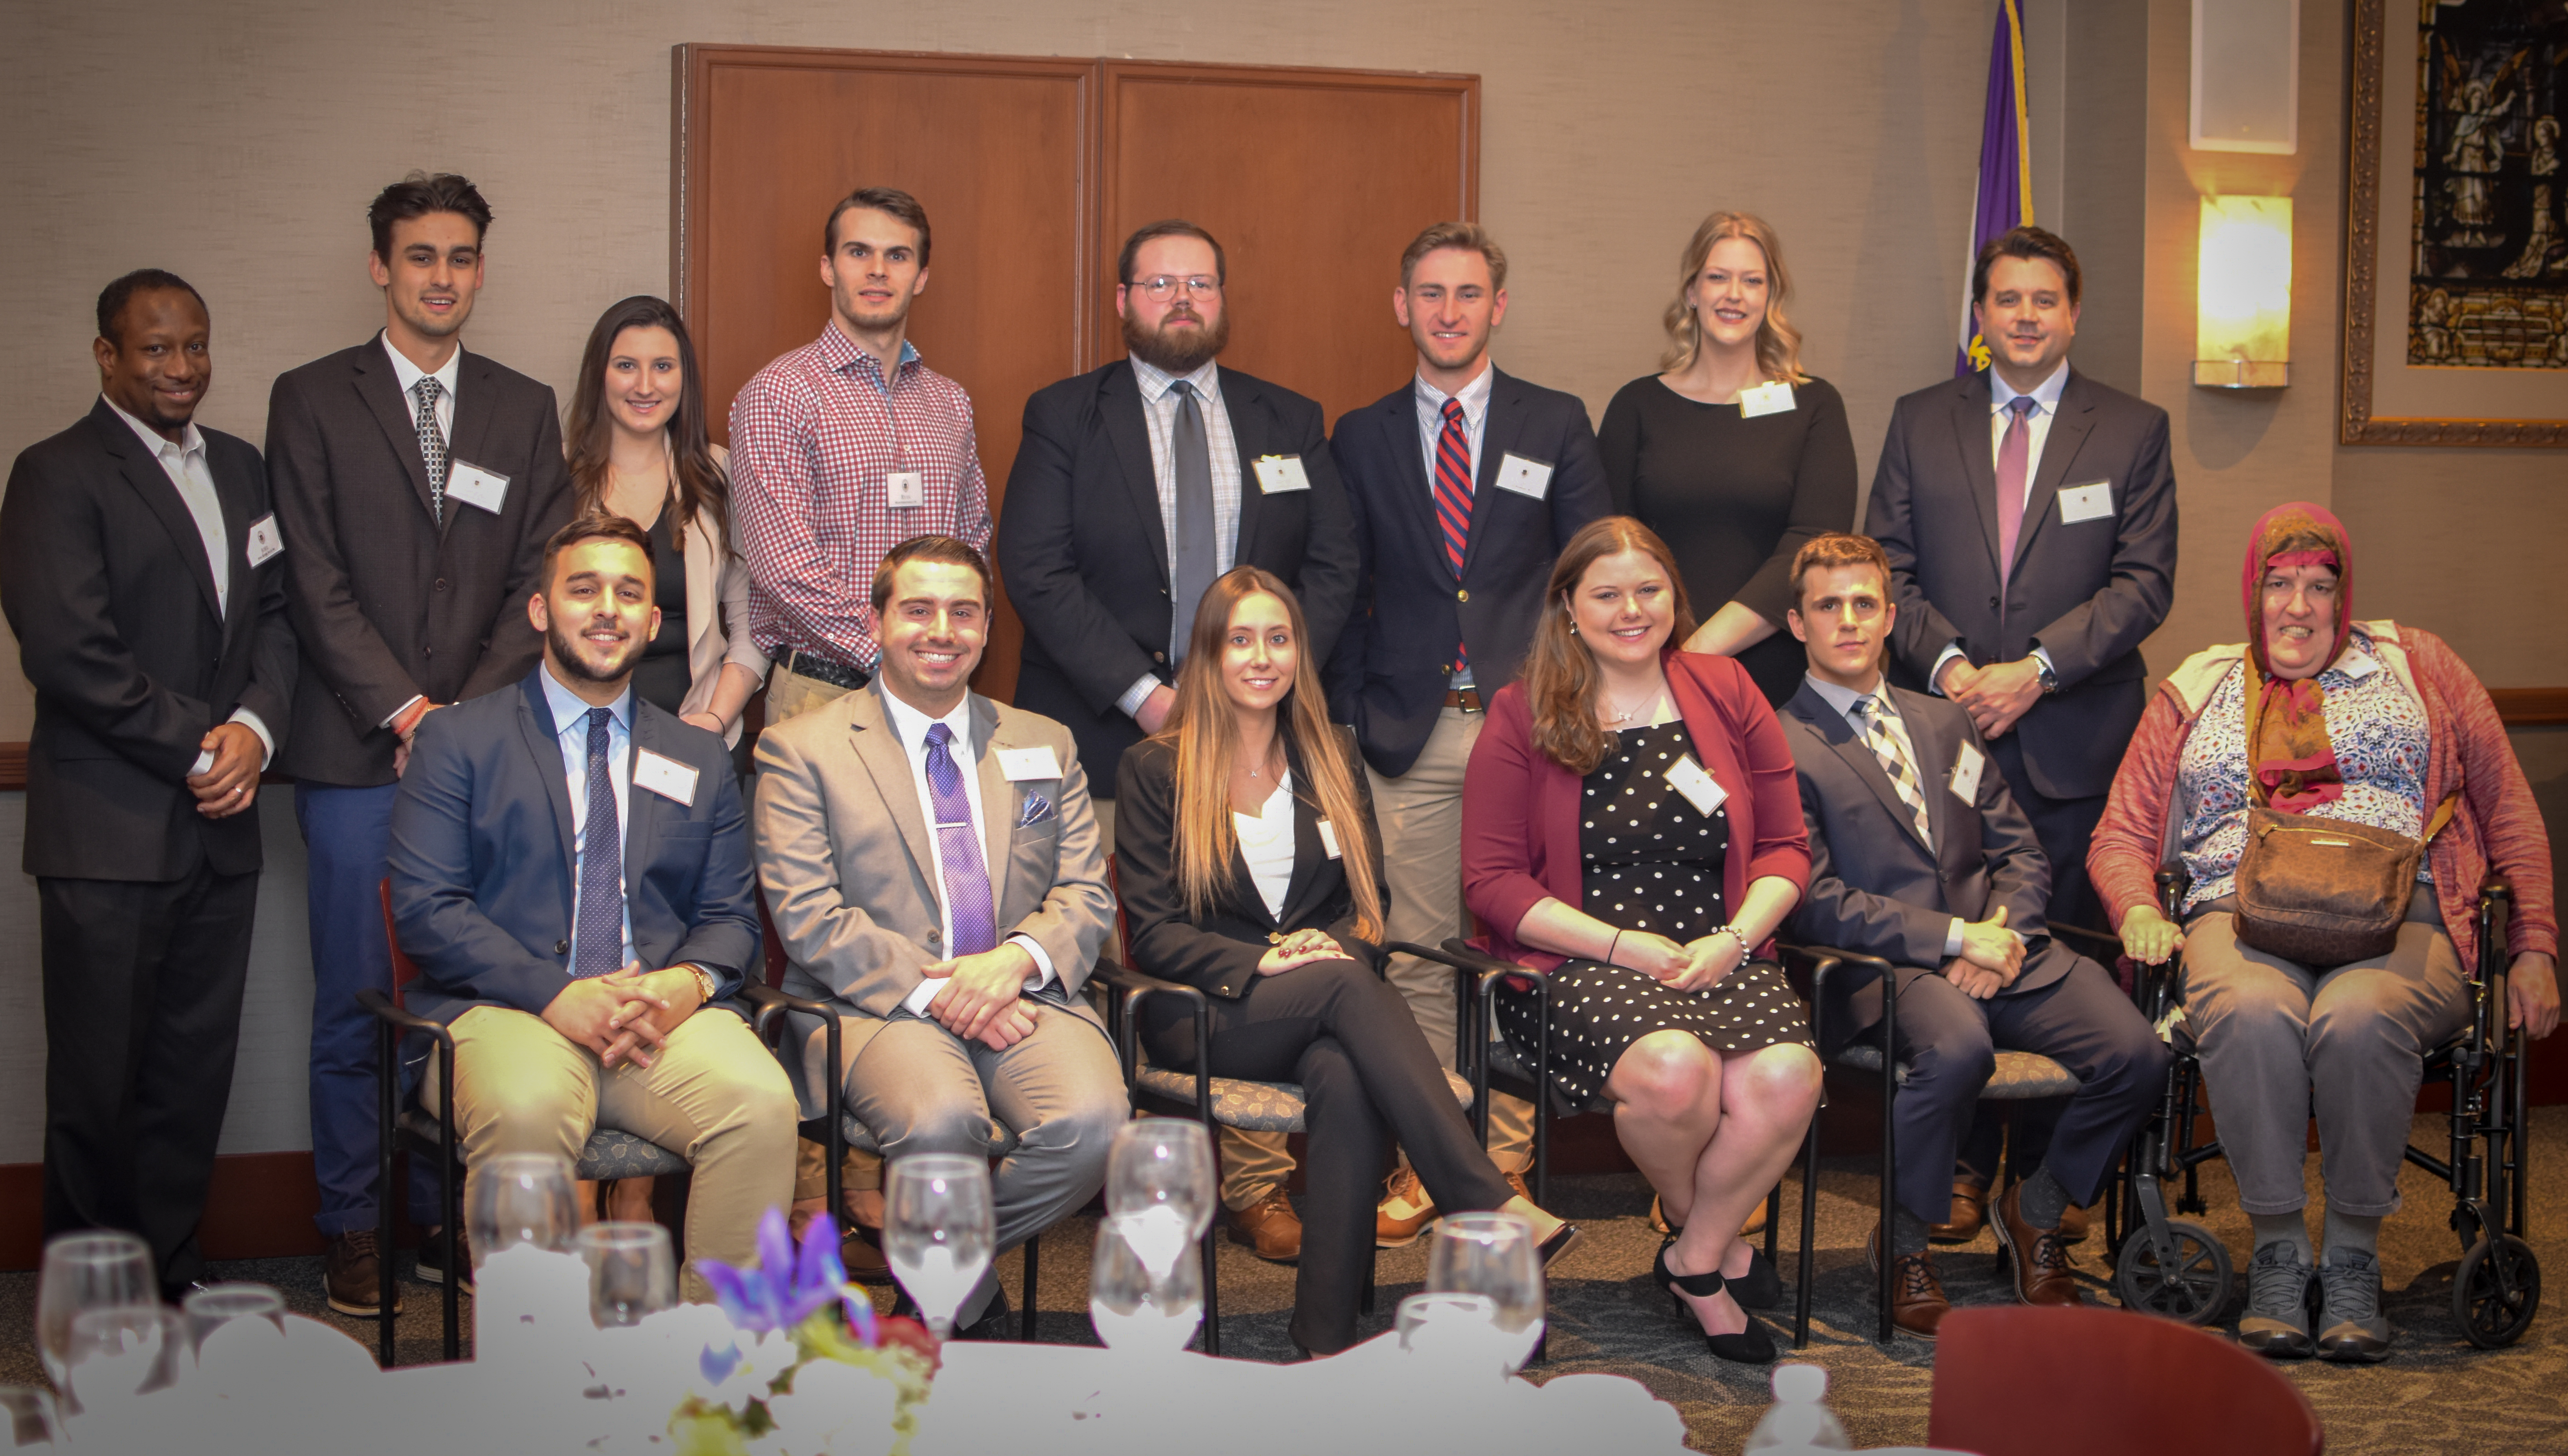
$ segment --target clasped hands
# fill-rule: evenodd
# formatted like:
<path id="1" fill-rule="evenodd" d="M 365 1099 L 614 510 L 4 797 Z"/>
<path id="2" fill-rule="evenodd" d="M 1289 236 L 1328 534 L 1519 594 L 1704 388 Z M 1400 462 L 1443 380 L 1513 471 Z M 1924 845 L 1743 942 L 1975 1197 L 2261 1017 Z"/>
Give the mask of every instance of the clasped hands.
<path id="1" fill-rule="evenodd" d="M 1994 738 L 2005 734 L 2042 696 L 2040 661 L 2030 656 L 2014 662 L 1975 667 L 1959 656 L 1948 660 L 1937 681 L 1940 693 L 1966 710 L 1984 738 Z"/>
<path id="2" fill-rule="evenodd" d="M 979 1040 L 995 1050 L 1003 1050 L 1033 1033 L 1039 1018 L 1038 1008 L 1021 1000 L 1026 981 L 1039 970 L 1031 954 L 1014 942 L 1004 942 L 990 951 L 955 958 L 928 966 L 922 973 L 927 979 L 944 981 L 944 987 L 928 1005 L 927 1015 L 960 1039 Z"/>
<path id="3" fill-rule="evenodd" d="M 1611 963 L 1641 971 L 1677 992 L 1696 992 L 1714 987 L 1747 959 L 1739 938 L 1725 930 L 1682 944 L 1657 933 L 1627 930 L 1619 932 L 1610 952 Z"/>
<path id="4" fill-rule="evenodd" d="M 673 1029 L 701 1007 L 701 988 L 693 972 L 681 967 L 645 972 L 636 960 L 605 976 L 574 980 L 543 1010 L 542 1019 L 567 1038 L 597 1053 L 603 1067 L 611 1068 L 625 1061 L 648 1069 Z"/>
<path id="5" fill-rule="evenodd" d="M 200 741 L 200 750 L 213 753 L 213 762 L 204 772 L 187 776 L 185 782 L 197 799 L 196 812 L 210 820 L 228 817 L 250 807 L 255 798 L 265 747 L 254 730 L 239 722 L 226 722 L 213 727 Z"/>
<path id="6" fill-rule="evenodd" d="M 1324 929 L 1307 928 L 1294 932 L 1270 937 L 1271 944 L 1257 964 L 1256 971 L 1259 976 L 1272 976 L 1318 961 L 1348 958 L 1337 940 Z"/>
<path id="7" fill-rule="evenodd" d="M 1965 923 L 1961 954 L 1943 966 L 1941 973 L 1969 998 L 1991 1000 L 2019 979 L 2023 966 L 2026 946 L 2020 934 L 2007 928 L 2008 910 L 2001 904 L 1986 921 Z"/>

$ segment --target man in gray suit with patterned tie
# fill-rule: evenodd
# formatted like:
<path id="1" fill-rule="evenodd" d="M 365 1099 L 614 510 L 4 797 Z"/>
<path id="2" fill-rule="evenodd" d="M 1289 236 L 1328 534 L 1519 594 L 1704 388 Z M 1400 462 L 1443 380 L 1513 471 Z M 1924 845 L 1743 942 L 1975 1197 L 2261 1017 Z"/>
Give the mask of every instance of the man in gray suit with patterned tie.
<path id="1" fill-rule="evenodd" d="M 791 964 L 786 989 L 835 1006 L 842 1025 L 842 1065 L 827 1068 L 821 1029 L 804 1021 L 803 1114 L 830 1114 L 835 1098 L 873 1133 L 888 1163 L 916 1153 L 987 1154 L 1006 1130 L 1017 1139 L 992 1176 L 998 1251 L 1018 1246 L 1087 1201 L 1102 1186 L 1111 1135 L 1130 1114 L 1114 1046 L 1081 993 L 1115 915 L 1097 820 L 1071 732 L 1059 723 L 969 693 L 992 609 L 990 567 L 969 544 L 948 536 L 920 536 L 893 547 L 876 571 L 871 592 L 882 650 L 873 684 L 768 729 L 759 741 L 755 839 L 760 876 Z M 957 1312 L 956 1327 L 993 1327 L 1008 1307 L 987 1275 Z M 798 1206 L 816 1206 L 821 1188 L 797 1187 Z"/>

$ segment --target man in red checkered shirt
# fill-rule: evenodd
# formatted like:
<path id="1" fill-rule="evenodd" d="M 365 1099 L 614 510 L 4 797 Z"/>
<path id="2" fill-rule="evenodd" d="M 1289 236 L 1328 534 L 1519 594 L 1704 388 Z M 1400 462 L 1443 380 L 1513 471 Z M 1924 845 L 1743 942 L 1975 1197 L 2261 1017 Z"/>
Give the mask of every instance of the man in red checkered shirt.
<path id="1" fill-rule="evenodd" d="M 774 662 L 765 717 L 775 723 L 866 684 L 879 650 L 869 598 L 874 569 L 891 546 L 916 535 L 949 534 L 987 552 L 994 531 L 968 395 L 957 383 L 929 369 L 904 337 L 908 309 L 927 284 L 931 230 L 917 199 L 894 187 L 866 187 L 837 202 L 825 224 L 819 278 L 830 291 L 831 319 L 815 342 L 771 361 L 735 397 L 731 415 L 731 467 L 737 538 L 752 575 L 750 618 L 755 640 Z"/>

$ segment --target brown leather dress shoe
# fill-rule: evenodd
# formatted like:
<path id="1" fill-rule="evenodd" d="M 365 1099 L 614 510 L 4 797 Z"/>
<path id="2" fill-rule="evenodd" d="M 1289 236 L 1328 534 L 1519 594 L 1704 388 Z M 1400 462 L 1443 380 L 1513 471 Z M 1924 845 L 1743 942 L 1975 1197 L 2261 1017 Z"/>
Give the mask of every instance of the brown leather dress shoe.
<path id="1" fill-rule="evenodd" d="M 1395 1169 L 1387 1182 L 1385 1195 L 1377 1208 L 1377 1248 L 1401 1248 L 1415 1242 L 1437 1219 L 1436 1205 L 1424 1189 L 1414 1170 L 1404 1165 Z M 1511 1186 L 1522 1192 L 1521 1175 L 1509 1175 Z"/>
<path id="2" fill-rule="evenodd" d="M 1890 1275 L 1893 1327 L 1902 1332 L 1929 1340 L 1935 1340 L 1941 1320 L 1951 1308 L 1928 1252 L 1922 1251 L 1893 1260 Z M 1877 1225 L 1867 1244 L 1870 1265 L 1876 1272 L 1881 1268 L 1882 1242 Z"/>
<path id="3" fill-rule="evenodd" d="M 1953 1185 L 1950 1222 L 1929 1225 L 1928 1237 L 1931 1244 L 1966 1244 L 1974 1241 L 1985 1227 L 1988 1192 L 1984 1187 L 1964 1180 L 1956 1180 Z"/>
<path id="4" fill-rule="evenodd" d="M 2030 1306 L 2047 1307 L 2079 1306 L 2086 1303 L 2074 1279 L 2070 1245 L 2059 1228 L 2038 1229 L 2024 1222 L 2020 1210 L 2021 1185 L 2010 1188 L 1998 1202 L 1997 1217 L 1992 1221 L 2001 1247 L 2001 1259 L 2011 1271 L 2019 1302 Z"/>
<path id="5" fill-rule="evenodd" d="M 349 1229 L 331 1240 L 325 1256 L 325 1298 L 330 1309 L 342 1314 L 362 1318 L 375 1318 L 381 1314 L 379 1251 L 376 1228 Z M 401 1297 L 397 1286 L 395 1314 L 399 1314 Z"/>
<path id="6" fill-rule="evenodd" d="M 1283 1187 L 1277 1184 L 1261 1201 L 1247 1208 L 1228 1212 L 1228 1238 L 1251 1249 L 1259 1258 L 1289 1265 L 1298 1261 L 1302 1240 L 1302 1226 Z"/>
<path id="7" fill-rule="evenodd" d="M 843 1269 L 849 1281 L 869 1287 L 889 1286 L 895 1282 L 882 1247 L 880 1231 L 849 1221 L 844 1225 L 840 1250 Z"/>

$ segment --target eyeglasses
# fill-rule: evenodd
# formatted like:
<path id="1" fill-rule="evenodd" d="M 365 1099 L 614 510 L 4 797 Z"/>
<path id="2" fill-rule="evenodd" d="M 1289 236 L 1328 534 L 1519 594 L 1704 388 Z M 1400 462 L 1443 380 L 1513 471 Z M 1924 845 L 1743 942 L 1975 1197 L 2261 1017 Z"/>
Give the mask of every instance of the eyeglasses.
<path id="1" fill-rule="evenodd" d="M 1217 277 L 1198 275 L 1182 278 L 1165 275 L 1133 280 L 1126 287 L 1140 292 L 1154 302 L 1165 302 L 1181 285 L 1191 298 L 1208 299 L 1218 295 L 1221 285 Z"/>

